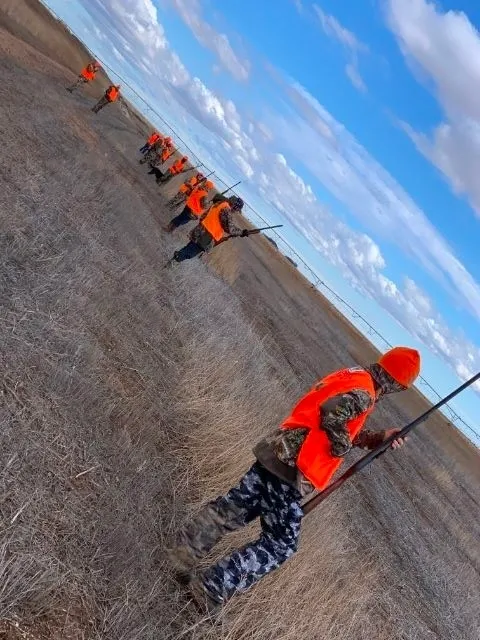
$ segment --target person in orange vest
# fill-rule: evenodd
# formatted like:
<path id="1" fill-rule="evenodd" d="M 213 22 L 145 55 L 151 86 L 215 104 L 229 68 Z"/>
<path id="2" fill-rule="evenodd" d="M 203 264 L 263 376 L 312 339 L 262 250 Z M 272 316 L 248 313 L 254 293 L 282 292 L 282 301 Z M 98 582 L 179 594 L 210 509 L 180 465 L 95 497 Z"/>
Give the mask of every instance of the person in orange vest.
<path id="1" fill-rule="evenodd" d="M 173 257 L 167 262 L 166 266 L 171 267 L 176 262 L 182 262 L 186 260 L 194 258 L 222 243 L 232 237 L 244 237 L 249 235 L 248 229 L 241 229 L 237 227 L 233 220 L 233 214 L 241 212 L 244 205 L 243 200 L 237 196 L 232 196 L 228 198 L 222 196 L 217 198 L 209 209 L 200 216 L 198 226 L 194 228 L 191 234 L 189 243 L 174 253 Z"/>
<path id="2" fill-rule="evenodd" d="M 303 513 L 300 500 L 312 491 L 325 489 L 335 472 L 342 464 L 345 455 L 354 447 L 374 449 L 387 438 L 395 435 L 400 429 L 392 429 L 376 432 L 364 428 L 365 422 L 379 400 L 388 394 L 399 392 L 411 387 L 419 375 L 421 360 L 418 351 L 405 347 L 396 347 L 384 354 L 376 364 L 337 371 L 320 380 L 298 402 L 279 428 L 259 442 L 254 449 L 256 461 L 236 486 L 226 494 L 209 503 L 181 530 L 177 546 L 169 554 L 179 580 L 188 585 L 191 597 L 198 606 L 213 612 L 235 594 L 245 591 L 266 575 L 276 569 L 296 552 Z M 259 516 L 263 532 L 256 541 L 230 553 L 218 562 L 200 573 L 192 572 L 197 564 L 225 534 L 251 522 Z M 396 438 L 391 445 L 395 449 L 402 447 L 405 439 Z"/>
<path id="3" fill-rule="evenodd" d="M 112 103 L 118 100 L 120 96 L 120 85 L 110 85 L 107 89 L 104 94 L 92 109 L 93 113 L 97 113 L 107 105 Z"/>
<path id="4" fill-rule="evenodd" d="M 166 137 L 162 142 L 158 141 L 154 144 L 151 150 L 146 154 L 144 159 L 140 160 L 140 164 L 148 160 L 151 169 L 148 173 L 155 174 L 157 181 L 165 174 L 159 167 L 167 161 L 176 151 L 176 150 L 170 137 Z"/>
<path id="5" fill-rule="evenodd" d="M 160 182 L 165 183 L 175 176 L 180 174 L 186 170 L 185 166 L 188 161 L 188 156 L 183 156 L 182 158 L 174 162 L 161 178 Z"/>
<path id="6" fill-rule="evenodd" d="M 171 139 L 172 138 L 166 138 L 160 155 L 160 164 L 164 163 L 174 154 L 176 150 Z"/>
<path id="7" fill-rule="evenodd" d="M 189 158 L 185 156 L 180 159 L 176 161 L 164 172 L 152 163 L 151 165 L 151 169 L 148 174 L 155 174 L 157 184 L 159 184 L 167 182 L 176 175 L 177 175 L 183 172 L 185 165 Z"/>
<path id="8" fill-rule="evenodd" d="M 188 195 L 185 206 L 181 213 L 174 217 L 166 227 L 165 230 L 170 233 L 177 228 L 186 224 L 193 220 L 199 220 L 205 212 L 207 207 L 207 200 L 210 192 L 214 187 L 213 183 L 208 180 L 203 180 L 197 187 L 193 188 L 190 194 Z"/>
<path id="9" fill-rule="evenodd" d="M 176 195 L 169 201 L 168 206 L 174 208 L 178 205 L 185 201 L 190 194 L 196 186 L 196 185 L 205 180 L 204 175 L 200 172 L 185 181 L 180 187 Z"/>
<path id="10" fill-rule="evenodd" d="M 145 144 L 139 149 L 140 153 L 144 154 L 148 152 L 152 147 L 155 143 L 162 140 L 162 137 L 159 133 L 155 131 L 150 136 L 147 140 Z"/>
<path id="11" fill-rule="evenodd" d="M 151 166 L 156 163 L 160 161 L 160 157 L 165 141 L 161 136 L 160 138 L 153 143 L 144 155 L 144 157 L 139 160 L 139 163 L 142 164 L 149 162 Z"/>
<path id="12" fill-rule="evenodd" d="M 71 93 L 79 87 L 89 83 L 95 79 L 96 74 L 100 69 L 101 67 L 99 63 L 95 61 L 88 64 L 80 73 L 76 81 L 70 86 L 66 88 Z"/>

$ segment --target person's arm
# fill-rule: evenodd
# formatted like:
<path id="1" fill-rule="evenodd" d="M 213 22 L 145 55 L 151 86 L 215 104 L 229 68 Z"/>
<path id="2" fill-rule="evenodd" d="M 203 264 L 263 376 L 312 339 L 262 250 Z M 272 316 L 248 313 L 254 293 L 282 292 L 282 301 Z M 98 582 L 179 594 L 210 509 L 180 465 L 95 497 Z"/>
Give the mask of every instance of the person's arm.
<path id="1" fill-rule="evenodd" d="M 366 429 L 360 432 L 353 441 L 353 446 L 365 449 L 371 450 L 375 449 L 387 439 L 401 430 L 397 429 L 382 430 L 377 432 Z M 404 446 L 409 437 L 405 437 L 403 438 L 397 438 L 392 441 L 391 448 L 393 449 L 397 449 Z"/>
<path id="2" fill-rule="evenodd" d="M 368 429 L 364 429 L 356 436 L 352 443 L 353 446 L 364 449 L 372 450 L 378 447 L 383 441 L 385 437 L 385 430 L 380 431 L 376 432 Z"/>
<path id="3" fill-rule="evenodd" d="M 200 198 L 200 202 L 199 203 L 202 210 L 206 208 L 207 204 L 207 195 L 205 195 Z"/>
<path id="4" fill-rule="evenodd" d="M 370 395 L 362 390 L 352 390 L 351 392 L 340 394 L 329 399 L 320 406 L 320 428 L 326 433 L 331 445 L 331 454 L 336 457 L 342 457 L 348 453 L 353 446 L 347 426 L 348 422 L 364 413 L 371 405 L 373 401 Z"/>
<path id="5" fill-rule="evenodd" d="M 222 227 L 226 234 L 230 236 L 237 237 L 243 235 L 243 230 L 236 226 L 232 219 L 232 214 L 231 209 L 226 209 L 220 213 L 220 222 Z"/>

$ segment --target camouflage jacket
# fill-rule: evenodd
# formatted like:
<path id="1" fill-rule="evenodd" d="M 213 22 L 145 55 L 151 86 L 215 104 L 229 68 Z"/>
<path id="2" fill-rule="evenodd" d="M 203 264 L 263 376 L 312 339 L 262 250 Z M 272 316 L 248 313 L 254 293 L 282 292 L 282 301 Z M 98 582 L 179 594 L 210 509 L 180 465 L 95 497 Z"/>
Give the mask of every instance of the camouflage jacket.
<path id="1" fill-rule="evenodd" d="M 330 441 L 332 456 L 343 457 L 354 447 L 358 447 L 366 449 L 374 449 L 384 440 L 385 431 L 375 432 L 364 428 L 352 442 L 350 439 L 346 423 L 365 412 L 372 405 L 372 399 L 365 391 L 353 388 L 350 392 L 330 398 L 320 407 L 319 423 L 321 428 L 325 431 Z M 279 429 L 268 435 L 254 448 L 254 453 L 258 461 L 271 471 L 286 481 L 296 486 L 304 496 L 314 488 L 299 471 L 296 466 L 296 462 L 299 452 L 308 433 L 308 428 L 298 428 L 285 430 Z M 367 368 L 374 381 L 377 396 L 377 400 L 387 394 L 403 390 L 403 387 L 389 376 L 377 363 Z"/>

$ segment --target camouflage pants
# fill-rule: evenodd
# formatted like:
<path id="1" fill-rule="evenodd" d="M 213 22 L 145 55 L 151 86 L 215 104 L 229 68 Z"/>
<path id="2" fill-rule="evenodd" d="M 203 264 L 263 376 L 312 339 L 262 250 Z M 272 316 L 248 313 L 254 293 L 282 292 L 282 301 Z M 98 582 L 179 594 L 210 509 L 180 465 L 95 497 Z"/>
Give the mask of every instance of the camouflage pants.
<path id="1" fill-rule="evenodd" d="M 158 154 L 156 150 L 157 149 L 151 148 L 145 153 L 144 158 L 140 159 L 140 163 L 143 164 L 148 162 L 152 166 L 158 165 L 162 164 L 161 159 L 158 155 Z"/>
<path id="2" fill-rule="evenodd" d="M 110 102 L 106 97 L 106 96 L 101 97 L 98 102 L 92 107 L 92 111 L 96 113 L 106 106 L 106 105 L 110 104 Z"/>
<path id="3" fill-rule="evenodd" d="M 231 553 L 202 573 L 203 585 L 211 597 L 219 603 L 224 603 L 236 593 L 245 591 L 266 575 L 276 569 L 297 550 L 301 521 L 303 514 L 300 504 L 301 495 L 294 487 L 282 481 L 256 462 L 240 481 L 238 485 L 225 495 L 206 505 L 203 509 L 182 532 L 182 543 L 188 546 L 193 554 L 199 559 L 208 553 L 217 542 L 227 533 L 238 529 L 259 517 L 262 529 L 260 537 L 255 541 Z"/>
<path id="4" fill-rule="evenodd" d="M 66 89 L 71 92 L 72 92 L 77 89 L 77 88 L 86 84 L 88 84 L 88 82 L 83 76 L 79 76 L 75 82 Z"/>

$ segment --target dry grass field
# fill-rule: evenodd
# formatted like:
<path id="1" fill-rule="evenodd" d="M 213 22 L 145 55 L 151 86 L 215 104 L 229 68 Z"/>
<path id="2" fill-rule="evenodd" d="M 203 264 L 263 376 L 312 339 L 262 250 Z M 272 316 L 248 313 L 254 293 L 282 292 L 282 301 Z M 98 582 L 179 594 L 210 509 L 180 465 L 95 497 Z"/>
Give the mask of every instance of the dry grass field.
<path id="1" fill-rule="evenodd" d="M 102 90 L 99 84 L 73 96 L 64 90 L 86 58 L 85 50 L 34 0 L 4 0 L 0 6 L 0 634 L 1 640 L 176 640 L 478 640 L 480 633 L 480 474 L 478 452 L 438 414 L 416 432 L 406 450 L 388 455 L 333 496 L 305 520 L 299 554 L 253 590 L 230 604 L 216 623 L 202 621 L 173 580 L 164 555 L 178 528 L 200 502 L 226 490 L 252 464 L 251 446 L 261 434 L 275 426 L 301 392 L 318 376 L 334 368 L 374 359 L 376 350 L 262 237 L 232 241 L 207 257 L 166 271 L 161 265 L 185 239 L 185 232 L 166 237 L 160 228 L 168 219 L 165 196 L 138 163 L 137 150 L 149 125 L 115 105 L 94 116 L 89 109 Z M 414 391 L 381 404 L 372 422 L 377 428 L 401 425 L 426 408 L 426 401 Z M 228 546 L 256 533 L 252 528 L 224 543 Z"/>

